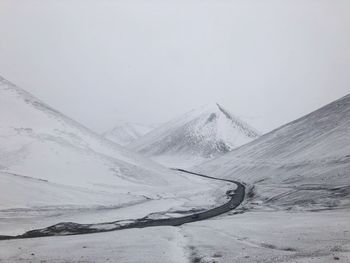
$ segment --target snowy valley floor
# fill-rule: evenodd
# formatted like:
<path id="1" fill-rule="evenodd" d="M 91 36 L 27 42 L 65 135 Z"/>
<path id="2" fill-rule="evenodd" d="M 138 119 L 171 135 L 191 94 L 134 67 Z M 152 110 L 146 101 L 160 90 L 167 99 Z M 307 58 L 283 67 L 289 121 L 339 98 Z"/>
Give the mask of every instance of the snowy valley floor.
<path id="1" fill-rule="evenodd" d="M 155 263 L 168 262 L 275 262 L 350 262 L 350 211 L 343 210 L 335 211 L 309 212 L 248 212 L 243 214 L 222 216 L 209 220 L 185 225 L 181 227 L 158 227 L 143 229 L 135 229 L 88 235 L 40 238 L 35 239 L 0 241 L 0 263 L 21 262 L 52 262 L 56 263 L 61 262 L 67 263 L 80 262 L 132 262 L 136 263 L 145 262 Z"/>
<path id="2" fill-rule="evenodd" d="M 196 188 L 182 192 L 178 192 L 170 191 L 164 195 L 159 197 L 155 194 L 150 198 L 146 199 L 141 195 L 138 200 L 127 195 L 106 193 L 102 191 L 78 191 L 74 188 L 61 185 L 53 185 L 47 182 L 39 182 L 36 180 L 30 180 L 31 185 L 28 185 L 28 179 L 18 178 L 15 176 L 0 173 L 0 189 L 4 196 L 4 204 L 10 204 L 18 199 L 20 204 L 32 203 L 36 200 L 40 206 L 16 207 L 14 204 L 13 208 L 0 205 L 0 235 L 18 235 L 30 230 L 44 228 L 62 222 L 73 222 L 82 224 L 110 222 L 120 220 L 139 219 L 147 216 L 154 219 L 172 217 L 178 217 L 210 209 L 222 205 L 228 201 L 226 191 L 233 189 L 232 183 L 218 181 L 184 173 L 174 172 L 174 176 L 178 175 L 188 179 Z M 7 189 L 11 189 L 11 185 L 19 186 L 16 192 L 8 193 Z M 58 191 L 62 195 L 55 196 Z M 35 191 L 31 190 L 31 186 Z M 56 203 L 52 202 L 52 198 Z M 19 187 L 25 185 L 26 187 Z"/>

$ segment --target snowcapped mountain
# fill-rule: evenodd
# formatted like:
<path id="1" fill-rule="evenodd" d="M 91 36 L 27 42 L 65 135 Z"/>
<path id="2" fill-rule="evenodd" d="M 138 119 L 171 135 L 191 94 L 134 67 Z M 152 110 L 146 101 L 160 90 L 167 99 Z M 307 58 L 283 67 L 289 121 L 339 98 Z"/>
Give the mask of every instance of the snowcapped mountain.
<path id="1" fill-rule="evenodd" d="M 118 125 L 116 126 L 111 130 L 103 134 L 104 137 L 123 146 L 124 146 L 131 143 L 137 139 L 148 133 L 152 130 L 154 129 L 154 127 L 142 124 L 120 121 Z"/>
<path id="2" fill-rule="evenodd" d="M 215 157 L 226 153 L 234 149 L 259 137 L 259 132 L 241 120 L 230 113 L 218 104 L 211 104 L 191 111 L 157 128 L 129 145 L 128 148 L 151 157 L 164 164 L 168 165 L 172 164 L 179 165 L 183 165 L 185 161 L 190 165 L 196 162 Z"/>
<path id="3" fill-rule="evenodd" d="M 199 166 L 198 170 L 206 173 L 228 178 L 234 178 L 255 185 L 258 199 L 262 200 L 267 204 L 276 204 L 286 206 L 306 206 L 321 205 L 329 207 L 344 205 L 349 205 L 350 185 L 350 94 L 322 108 L 265 135 L 256 140 L 233 151 L 217 159 Z"/>
<path id="4" fill-rule="evenodd" d="M 92 185 L 96 183 L 107 183 L 120 180 L 139 181 L 151 183 L 166 183 L 166 179 L 158 180 L 155 176 L 161 167 L 116 145 L 107 141 L 71 119 L 63 115 L 23 90 L 1 78 L 0 83 L 0 110 L 1 122 L 0 126 L 1 144 L 0 157 L 2 170 L 6 170 L 20 174 L 57 183 L 84 185 Z M 96 177 L 96 162 L 105 172 Z M 85 171 L 75 171 L 81 167 L 85 167 Z M 141 174 L 135 173 L 135 171 L 141 170 Z"/>
<path id="5" fill-rule="evenodd" d="M 0 189 L 0 210 L 4 208 L 61 205 L 72 205 L 113 204 L 114 206 L 146 200 L 155 196 L 159 197 L 180 191 L 186 185 L 191 189 L 191 183 L 184 177 L 175 175 L 167 169 L 153 162 L 123 148 L 84 127 L 75 121 L 63 115 L 25 91 L 0 77 L 0 176 L 1 182 Z M 38 191 L 36 198 L 28 199 L 30 191 Z M 55 189 L 54 193 L 48 189 Z M 18 192 L 14 189 L 23 189 Z"/>

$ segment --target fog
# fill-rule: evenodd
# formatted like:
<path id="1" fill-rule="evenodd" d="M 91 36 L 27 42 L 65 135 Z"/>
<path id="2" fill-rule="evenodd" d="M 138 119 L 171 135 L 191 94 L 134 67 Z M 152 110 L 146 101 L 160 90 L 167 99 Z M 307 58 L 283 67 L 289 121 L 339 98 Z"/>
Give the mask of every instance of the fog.
<path id="1" fill-rule="evenodd" d="M 325 0 L 244 0 L 240 1 L 230 0 L 75 0 L 0 0 L 0 75 L 37 96 L 57 109 L 99 132 L 112 128 L 120 119 L 142 123 L 161 123 L 191 109 L 207 103 L 218 102 L 233 113 L 265 132 L 301 116 L 350 92 L 350 1 Z"/>

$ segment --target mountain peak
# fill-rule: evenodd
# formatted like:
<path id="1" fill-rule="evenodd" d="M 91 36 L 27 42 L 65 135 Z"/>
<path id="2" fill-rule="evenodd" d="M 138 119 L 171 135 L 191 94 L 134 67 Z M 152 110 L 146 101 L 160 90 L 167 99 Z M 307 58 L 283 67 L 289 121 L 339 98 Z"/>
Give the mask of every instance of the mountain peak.
<path id="1" fill-rule="evenodd" d="M 190 158 L 212 158 L 230 151 L 257 138 L 260 134 L 255 129 L 226 110 L 218 103 L 211 103 L 186 113 L 175 119 L 155 129 L 145 136 L 142 137 L 129 145 L 132 150 L 140 152 L 149 156 L 160 156 L 169 155 Z"/>
<path id="2" fill-rule="evenodd" d="M 219 109 L 223 107 L 218 103 L 217 102 L 215 103 L 216 105 Z"/>
<path id="3" fill-rule="evenodd" d="M 231 125 L 235 126 L 239 130 L 244 133 L 249 137 L 254 139 L 262 135 L 261 133 L 246 122 L 237 116 L 228 111 L 225 107 L 220 104 L 216 102 L 215 103 L 211 103 L 204 105 L 185 114 L 178 119 L 191 119 L 207 115 L 208 117 L 208 122 L 220 119 L 227 119 L 227 121 L 231 122 Z"/>

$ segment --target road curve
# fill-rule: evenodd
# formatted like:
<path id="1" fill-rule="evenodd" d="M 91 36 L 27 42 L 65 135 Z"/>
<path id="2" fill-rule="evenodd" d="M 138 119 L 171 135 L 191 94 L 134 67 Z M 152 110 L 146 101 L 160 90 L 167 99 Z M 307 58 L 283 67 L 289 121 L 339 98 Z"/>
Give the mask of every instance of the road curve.
<path id="1" fill-rule="evenodd" d="M 180 169 L 172 169 L 177 171 L 215 180 L 223 181 L 233 183 L 237 185 L 236 189 L 232 191 L 234 194 L 230 196 L 230 200 L 223 205 L 206 211 L 186 216 L 176 218 L 156 219 L 143 218 L 134 220 L 122 221 L 118 221 L 105 223 L 91 224 L 80 224 L 68 222 L 60 223 L 46 228 L 29 231 L 21 235 L 15 236 L 0 236 L 0 240 L 18 239 L 35 238 L 39 237 L 56 236 L 77 235 L 95 233 L 108 232 L 126 229 L 151 227 L 160 226 L 179 226 L 188 223 L 204 220 L 223 214 L 236 208 L 243 202 L 245 195 L 245 186 L 241 183 L 233 180 L 221 179 Z"/>

